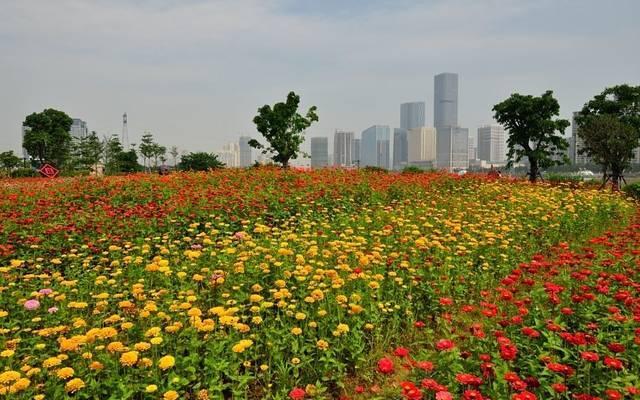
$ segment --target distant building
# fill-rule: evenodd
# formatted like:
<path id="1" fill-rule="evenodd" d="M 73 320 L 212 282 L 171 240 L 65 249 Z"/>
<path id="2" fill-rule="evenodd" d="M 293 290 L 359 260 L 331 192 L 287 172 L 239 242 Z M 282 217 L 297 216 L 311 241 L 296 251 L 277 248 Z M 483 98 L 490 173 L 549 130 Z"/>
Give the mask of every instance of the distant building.
<path id="1" fill-rule="evenodd" d="M 454 127 L 458 126 L 458 75 L 454 73 L 442 73 L 434 76 L 434 126 L 437 128 L 449 126 Z"/>
<path id="2" fill-rule="evenodd" d="M 579 131 L 578 125 L 576 121 L 580 114 L 579 112 L 574 112 L 572 120 L 572 140 L 574 144 L 573 149 L 572 149 L 574 153 L 569 156 L 574 160 L 576 165 L 582 165 L 591 164 L 592 162 L 591 158 L 586 154 L 580 154 L 580 152 L 584 147 L 582 138 L 578 135 Z"/>
<path id="3" fill-rule="evenodd" d="M 407 129 L 399 128 L 394 128 L 393 143 L 393 169 L 401 169 L 407 165 L 408 159 Z"/>
<path id="4" fill-rule="evenodd" d="M 502 163 L 506 162 L 506 136 L 504 128 L 502 126 L 493 124 L 480 127 L 477 130 L 477 155 L 478 159 L 491 163 Z"/>
<path id="5" fill-rule="evenodd" d="M 239 144 L 234 142 L 223 146 L 222 151 L 217 152 L 218 159 L 226 165 L 226 167 L 235 168 L 240 166 L 240 151 Z"/>
<path id="6" fill-rule="evenodd" d="M 426 125 L 425 120 L 425 102 L 410 102 L 406 103 L 402 103 L 400 106 L 400 129 L 406 130 L 414 128 L 422 127 Z"/>
<path id="7" fill-rule="evenodd" d="M 437 140 L 436 162 L 437 168 L 452 170 L 455 169 L 465 169 L 469 167 L 468 150 L 468 128 L 452 127 L 441 127 L 437 128 Z"/>
<path id="8" fill-rule="evenodd" d="M 80 119 L 76 118 L 74 118 L 69 132 L 71 136 L 77 139 L 81 139 L 86 137 L 88 136 L 88 132 L 87 123 L 84 121 Z"/>
<path id="9" fill-rule="evenodd" d="M 430 162 L 432 166 L 436 164 L 436 132 L 435 128 L 429 127 L 410 128 L 407 132 L 408 154 L 408 165 L 425 165 L 426 162 Z"/>
<path id="10" fill-rule="evenodd" d="M 389 169 L 390 165 L 390 130 L 389 126 L 378 125 L 374 125 L 362 132 L 361 147 L 361 157 L 360 166 L 374 166 Z"/>
<path id="11" fill-rule="evenodd" d="M 476 139 L 474 136 L 470 135 L 469 137 L 468 148 L 469 153 L 468 156 L 470 162 L 477 159 L 477 144 Z"/>
<path id="12" fill-rule="evenodd" d="M 333 164 L 337 166 L 352 166 L 353 163 L 352 158 L 353 149 L 354 133 L 352 132 L 336 130 L 334 134 L 334 141 Z"/>
<path id="13" fill-rule="evenodd" d="M 240 151 L 239 158 L 240 158 L 239 163 L 239 167 L 247 167 L 252 165 L 252 149 L 248 142 L 252 139 L 248 136 L 241 136 L 239 139 L 239 153 Z"/>
<path id="14" fill-rule="evenodd" d="M 23 158 L 24 160 L 28 160 L 29 159 L 29 155 L 27 151 L 24 147 L 24 140 L 26 133 L 30 131 L 32 129 L 31 128 L 26 126 L 22 126 L 21 128 L 22 136 L 22 145 L 23 143 L 22 152 Z"/>
<path id="15" fill-rule="evenodd" d="M 361 156 L 360 147 L 361 149 L 361 139 L 355 139 L 355 137 L 353 141 L 352 152 L 352 161 L 354 165 L 358 166 L 360 162 Z"/>
<path id="16" fill-rule="evenodd" d="M 312 168 L 316 168 L 325 167 L 329 165 L 328 145 L 328 137 L 312 137 L 310 147 L 311 145 L 311 162 L 310 164 Z"/>

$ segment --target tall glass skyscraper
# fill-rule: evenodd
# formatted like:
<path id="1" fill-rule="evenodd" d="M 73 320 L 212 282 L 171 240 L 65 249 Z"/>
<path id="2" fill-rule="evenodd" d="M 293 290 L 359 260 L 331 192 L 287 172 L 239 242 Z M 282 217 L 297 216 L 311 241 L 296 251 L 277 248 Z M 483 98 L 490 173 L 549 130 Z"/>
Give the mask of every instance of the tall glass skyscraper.
<path id="1" fill-rule="evenodd" d="M 389 169 L 390 165 L 390 126 L 375 125 L 362 132 L 361 147 L 361 166 L 374 166 Z"/>
<path id="2" fill-rule="evenodd" d="M 328 166 L 328 137 L 312 137 L 310 146 L 311 148 L 311 167 L 314 168 L 324 167 Z"/>
<path id="3" fill-rule="evenodd" d="M 251 148 L 248 143 L 252 139 L 248 136 L 241 136 L 239 139 L 240 163 L 240 167 L 247 167 L 251 165 L 252 161 L 252 154 Z"/>
<path id="4" fill-rule="evenodd" d="M 407 165 L 408 161 L 408 141 L 407 136 L 408 130 L 401 128 L 394 128 L 393 143 L 393 168 L 397 170 L 402 168 Z"/>
<path id="5" fill-rule="evenodd" d="M 336 130 L 334 136 L 334 143 L 333 164 L 337 166 L 345 166 L 349 167 L 353 165 L 352 156 L 353 151 L 352 149 L 354 138 L 354 133 L 352 132 L 342 131 Z"/>
<path id="6" fill-rule="evenodd" d="M 449 72 L 445 72 L 437 75 L 433 78 L 433 125 L 437 128 L 447 126 L 458 126 L 458 74 L 454 74 Z"/>
<path id="7" fill-rule="evenodd" d="M 400 128 L 406 130 L 422 127 L 426 126 L 425 121 L 425 102 L 409 102 L 407 103 L 402 103 L 400 106 Z"/>

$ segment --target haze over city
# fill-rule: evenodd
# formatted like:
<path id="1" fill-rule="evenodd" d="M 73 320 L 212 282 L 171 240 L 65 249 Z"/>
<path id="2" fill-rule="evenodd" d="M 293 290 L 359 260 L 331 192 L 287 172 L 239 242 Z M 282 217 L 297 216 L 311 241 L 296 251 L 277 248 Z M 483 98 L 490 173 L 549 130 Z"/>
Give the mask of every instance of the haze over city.
<path id="1" fill-rule="evenodd" d="M 359 132 L 375 124 L 399 127 L 399 103 L 426 101 L 426 124 L 433 124 L 433 76 L 441 72 L 459 73 L 459 124 L 475 132 L 476 127 L 492 122 L 492 106 L 514 92 L 538 95 L 551 88 L 561 104 L 561 117 L 568 118 L 602 88 L 625 82 L 632 84 L 640 83 L 640 54 L 637 50 L 640 30 L 635 20 L 640 13 L 640 3 L 633 1 L 600 2 L 596 1 L 486 1 L 429 2 L 393 1 L 144 1 L 135 4 L 123 1 L 32 1 L 4 0 L 0 5 L 0 133 L 0 149 L 21 150 L 21 125 L 26 115 L 51 107 L 83 120 L 100 135 L 121 134 L 122 112 L 128 112 L 130 142 L 138 142 L 143 131 L 149 130 L 158 142 L 188 150 L 213 151 L 243 135 L 259 137 L 252 120 L 259 106 L 283 100 L 291 89 L 301 96 L 303 109 L 316 104 L 320 120 L 307 131 L 307 136 L 332 136 L 335 129 Z"/>

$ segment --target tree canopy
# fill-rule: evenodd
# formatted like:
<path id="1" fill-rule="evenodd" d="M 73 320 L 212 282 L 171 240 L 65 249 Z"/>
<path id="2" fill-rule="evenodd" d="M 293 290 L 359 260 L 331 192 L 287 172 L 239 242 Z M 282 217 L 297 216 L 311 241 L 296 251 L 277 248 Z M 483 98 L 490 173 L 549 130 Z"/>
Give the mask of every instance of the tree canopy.
<path id="1" fill-rule="evenodd" d="M 623 172 L 629 167 L 634 156 L 634 149 L 638 147 L 640 138 L 640 86 L 633 87 L 625 84 L 608 88 L 586 103 L 576 119 L 579 128 L 578 135 L 583 141 L 583 147 L 580 152 L 589 155 L 593 161 L 601 166 L 606 176 L 610 175 L 614 189 L 618 189 Z"/>
<path id="2" fill-rule="evenodd" d="M 508 130 L 509 134 L 507 142 L 508 150 L 508 167 L 526 157 L 529 162 L 529 180 L 535 182 L 540 173 L 540 169 L 547 168 L 553 165 L 560 165 L 568 162 L 568 158 L 563 154 L 570 144 L 561 135 L 570 124 L 568 120 L 552 118 L 559 115 L 559 103 L 553 96 L 553 92 L 549 90 L 540 96 L 523 95 L 515 93 L 501 103 L 496 104 L 493 108 L 495 120 Z"/>
<path id="3" fill-rule="evenodd" d="M 267 146 L 263 145 L 254 139 L 249 140 L 249 145 L 257 149 L 262 149 L 263 154 L 274 154 L 270 157 L 274 162 L 281 163 L 284 168 L 288 168 L 290 160 L 297 157 L 304 139 L 303 133 L 313 122 L 318 121 L 318 117 L 316 113 L 317 107 L 313 106 L 308 110 L 305 116 L 301 115 L 297 112 L 300 101 L 300 97 L 293 92 L 289 92 L 286 101 L 277 103 L 272 107 L 268 105 L 264 105 L 258 109 L 258 113 L 253 120 L 258 130 L 268 142 Z"/>
<path id="4" fill-rule="evenodd" d="M 0 166 L 5 169 L 7 170 L 11 170 L 16 167 L 20 164 L 21 160 L 18 156 L 15 155 L 13 151 L 8 151 L 0 153 Z"/>
<path id="5" fill-rule="evenodd" d="M 33 113 L 26 117 L 23 126 L 28 128 L 25 133 L 23 141 L 23 146 L 29 154 L 42 163 L 49 162 L 60 167 L 65 162 L 69 155 L 71 148 L 72 138 L 69 131 L 73 121 L 66 113 L 53 109 L 46 109 L 39 113 Z"/>
<path id="6" fill-rule="evenodd" d="M 219 161 L 216 155 L 204 152 L 193 152 L 186 155 L 183 155 L 179 164 L 179 168 L 183 170 L 202 171 L 206 171 L 211 169 L 215 169 L 224 167 L 223 163 Z"/>

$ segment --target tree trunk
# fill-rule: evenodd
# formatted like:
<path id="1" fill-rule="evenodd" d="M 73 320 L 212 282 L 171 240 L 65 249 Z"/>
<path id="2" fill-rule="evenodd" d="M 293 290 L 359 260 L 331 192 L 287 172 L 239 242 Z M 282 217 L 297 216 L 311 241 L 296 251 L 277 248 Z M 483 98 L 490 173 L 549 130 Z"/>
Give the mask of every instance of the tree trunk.
<path id="1" fill-rule="evenodd" d="M 286 159 L 282 161 L 283 170 L 284 169 L 288 169 L 289 167 L 289 159 Z"/>
<path id="2" fill-rule="evenodd" d="M 530 163 L 529 180 L 532 183 L 536 183 L 539 172 L 538 164 L 537 159 L 533 159 L 529 158 Z"/>
<path id="3" fill-rule="evenodd" d="M 612 191 L 616 192 L 620 190 L 620 183 L 622 175 L 623 174 L 619 171 L 612 171 L 611 177 L 612 183 Z"/>

